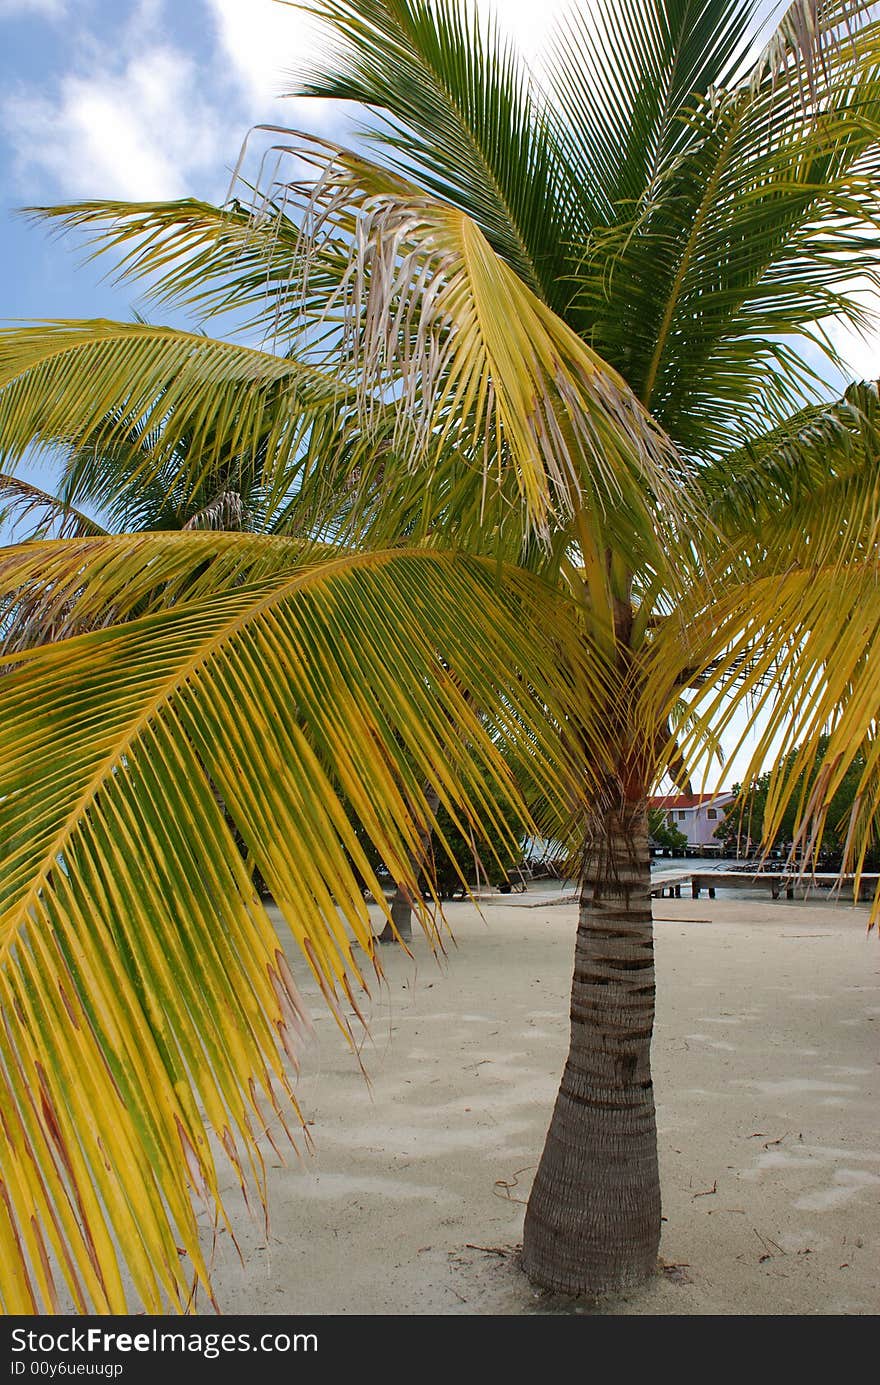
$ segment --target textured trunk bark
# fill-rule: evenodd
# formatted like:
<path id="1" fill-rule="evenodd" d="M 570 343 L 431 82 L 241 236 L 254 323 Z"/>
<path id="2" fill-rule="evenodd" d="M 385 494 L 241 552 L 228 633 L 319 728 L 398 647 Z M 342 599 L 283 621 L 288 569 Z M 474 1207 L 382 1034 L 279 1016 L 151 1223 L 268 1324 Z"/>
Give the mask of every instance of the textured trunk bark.
<path id="1" fill-rule="evenodd" d="M 650 1066 L 655 990 L 646 802 L 643 798 L 610 812 L 595 831 L 595 840 L 582 884 L 572 992 L 570 1050 L 545 1145 L 526 1211 L 522 1265 L 536 1285 L 570 1294 L 596 1295 L 632 1287 L 647 1280 L 656 1270 L 660 1231 L 660 1205 L 655 1116 Z"/>
<path id="2" fill-rule="evenodd" d="M 397 882 L 391 905 L 391 923 L 387 923 L 377 938 L 380 943 L 391 943 L 399 937 L 406 942 L 412 939 L 412 920 L 413 902 L 410 892 L 403 883 Z M 431 860 L 431 830 L 426 824 L 418 824 L 418 851 L 409 853 L 409 862 L 415 879 Z M 425 799 L 429 812 L 435 816 L 439 806 L 439 795 L 431 784 L 427 783 L 423 787 Z"/>

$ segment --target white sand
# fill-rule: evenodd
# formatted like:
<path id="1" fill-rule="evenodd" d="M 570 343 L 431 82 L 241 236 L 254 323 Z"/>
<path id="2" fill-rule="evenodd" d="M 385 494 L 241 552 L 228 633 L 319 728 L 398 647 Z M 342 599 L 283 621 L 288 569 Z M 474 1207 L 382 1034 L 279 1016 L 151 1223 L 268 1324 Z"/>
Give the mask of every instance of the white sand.
<path id="1" fill-rule="evenodd" d="M 457 944 L 439 967 L 420 936 L 411 959 L 394 947 L 381 950 L 388 985 L 370 1004 L 370 1039 L 362 1053 L 370 1085 L 315 995 L 316 1039 L 306 1056 L 299 1091 L 317 1153 L 284 1169 L 270 1152 L 270 1243 L 231 1197 L 245 1261 L 240 1265 L 225 1235 L 218 1238 L 214 1283 L 224 1312 L 250 1314 L 519 1314 L 598 1311 L 608 1314 L 873 1314 L 880 1310 L 877 1249 L 880 1244 L 880 992 L 880 946 L 863 907 L 758 899 L 656 900 L 658 996 L 654 1065 L 665 1220 L 660 1254 L 668 1267 L 644 1291 L 598 1305 L 562 1301 L 536 1293 L 516 1265 L 525 1200 L 540 1152 L 566 1051 L 568 999 L 576 916 L 574 905 L 545 903 L 534 893 L 486 902 L 482 921 L 470 904 L 447 907 Z"/>

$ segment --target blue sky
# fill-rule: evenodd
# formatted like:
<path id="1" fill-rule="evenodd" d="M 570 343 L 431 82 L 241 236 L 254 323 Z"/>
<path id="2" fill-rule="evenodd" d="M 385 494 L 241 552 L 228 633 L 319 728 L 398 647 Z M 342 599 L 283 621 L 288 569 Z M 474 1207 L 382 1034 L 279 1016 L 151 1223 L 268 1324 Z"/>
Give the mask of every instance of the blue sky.
<path id="1" fill-rule="evenodd" d="M 0 0 L 0 320 L 21 317 L 127 316 L 132 295 L 99 283 L 109 264 L 81 270 L 75 242 L 58 245 L 43 230 L 14 217 L 14 208 L 87 198 L 162 199 L 192 195 L 221 202 L 244 136 L 252 125 L 265 120 L 344 138 L 352 126 L 325 102 L 282 100 L 279 95 L 291 86 L 290 72 L 306 64 L 316 42 L 314 27 L 296 6 L 265 0 L 15 0 Z M 546 0 L 537 10 L 529 0 L 498 0 L 502 22 L 532 48 L 562 0 Z"/>
<path id="2" fill-rule="evenodd" d="M 301 61 L 307 40 L 304 18 L 290 7 L 259 0 L 0 0 L 0 149 L 2 200 L 0 211 L 0 318 L 55 316 L 128 316 L 133 294 L 100 282 L 110 264 L 82 267 L 82 242 L 53 240 L 45 231 L 13 215 L 16 208 L 93 197 L 164 199 L 192 195 L 221 202 L 244 135 L 257 121 L 293 122 L 306 116 L 310 128 L 327 131 L 330 114 L 322 104 L 278 100 L 288 70 Z"/>

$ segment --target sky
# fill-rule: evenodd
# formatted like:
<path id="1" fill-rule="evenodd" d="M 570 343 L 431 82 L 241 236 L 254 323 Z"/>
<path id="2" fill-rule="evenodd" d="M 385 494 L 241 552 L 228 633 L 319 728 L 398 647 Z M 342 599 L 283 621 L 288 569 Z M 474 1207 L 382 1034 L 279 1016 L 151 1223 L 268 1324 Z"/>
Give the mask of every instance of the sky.
<path id="1" fill-rule="evenodd" d="M 292 126 L 345 141 L 353 137 L 352 117 L 329 102 L 284 98 L 319 43 L 314 24 L 297 5 L 271 0 L 0 0 L 0 320 L 48 317 L 127 317 L 137 303 L 136 288 L 112 284 L 111 260 L 87 263 L 83 237 L 59 238 L 19 213 L 23 207 L 62 203 L 86 197 L 150 200 L 194 196 L 221 203 L 248 129 L 261 122 Z M 503 28 L 522 45 L 532 63 L 539 62 L 542 44 L 568 0 L 472 0 L 482 8 L 493 7 Z M 844 341 L 853 376 L 877 377 L 877 344 L 849 336 Z"/>
<path id="2" fill-rule="evenodd" d="M 0 318 L 123 315 L 131 305 L 132 289 L 120 293 L 101 280 L 106 268 L 95 264 L 82 271 L 82 242 L 59 245 L 45 230 L 14 214 L 17 208 L 95 197 L 155 200 L 190 196 L 222 202 L 243 140 L 253 124 L 273 122 L 344 139 L 352 123 L 322 101 L 283 99 L 294 71 L 306 64 L 316 42 L 314 26 L 296 6 L 265 0 L 0 0 Z M 500 0 L 498 11 L 504 26 L 533 49 L 562 1 Z"/>
<path id="3" fill-rule="evenodd" d="M 348 142 L 353 136 L 352 116 L 327 103 L 284 97 L 319 42 L 314 26 L 297 6 L 272 0 L 0 0 L 0 321 L 27 318 L 129 317 L 140 304 L 135 287 L 112 283 L 112 260 L 88 263 L 83 238 L 55 236 L 18 213 L 20 208 L 61 203 L 87 197 L 154 200 L 193 196 L 222 203 L 245 136 L 258 123 L 277 123 Z M 565 0 L 495 0 L 497 19 L 534 62 Z M 878 342 L 840 334 L 854 378 L 880 376 Z M 724 777 L 733 783 L 735 764 Z"/>
<path id="4" fill-rule="evenodd" d="M 154 200 L 191 196 L 222 202 L 244 137 L 256 122 L 294 123 L 303 117 L 316 132 L 328 133 L 328 112 L 318 103 L 282 101 L 290 70 L 301 62 L 308 37 L 304 17 L 291 7 L 263 0 L 0 0 L 0 310 L 0 317 L 128 315 L 132 290 L 120 292 L 101 280 L 110 264 L 82 267 L 82 242 L 59 242 L 14 213 L 17 208 L 95 197 Z"/>

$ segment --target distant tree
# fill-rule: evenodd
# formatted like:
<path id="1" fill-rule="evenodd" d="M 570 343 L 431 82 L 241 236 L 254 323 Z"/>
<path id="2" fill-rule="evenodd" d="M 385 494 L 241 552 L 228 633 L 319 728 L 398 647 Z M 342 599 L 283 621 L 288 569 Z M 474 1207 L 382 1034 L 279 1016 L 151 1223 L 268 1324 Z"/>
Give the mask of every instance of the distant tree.
<path id="1" fill-rule="evenodd" d="M 815 793 L 820 772 L 817 766 L 795 773 L 800 748 L 794 748 L 774 770 L 763 773 L 749 786 L 735 784 L 733 790 L 736 796 L 725 810 L 725 817 L 714 834 L 730 850 L 760 846 L 767 851 L 802 851 L 804 843 L 797 835 L 797 823 L 804 807 Z M 858 812 L 859 787 L 867 769 L 864 752 L 854 758 L 829 802 L 818 864 L 837 870 L 841 863 L 851 822 Z M 794 778 L 787 804 L 773 833 L 765 841 L 765 822 L 771 793 L 775 793 L 774 775 L 779 783 L 787 784 Z M 864 862 L 866 869 L 877 869 L 880 864 L 880 825 L 874 823 L 869 835 Z M 825 755 L 830 737 L 823 736 L 820 754 Z"/>
<path id="2" fill-rule="evenodd" d="M 497 821 L 491 825 L 488 817 L 470 826 L 461 815 L 455 816 L 439 802 L 435 810 L 436 827 L 426 837 L 426 860 L 419 870 L 419 880 L 424 898 L 436 894 L 441 900 L 465 893 L 467 887 L 488 884 L 504 887 L 520 856 L 520 840 L 524 825 L 512 812 L 509 804 L 503 803 L 491 784 L 484 784 L 483 791 Z M 353 821 L 353 827 L 366 859 L 380 880 L 393 884 L 390 869 L 360 823 Z"/>
<path id="3" fill-rule="evenodd" d="M 649 809 L 648 819 L 649 837 L 656 845 L 670 850 L 675 854 L 684 854 L 687 844 L 687 836 L 669 822 L 666 812 L 662 808 Z"/>

